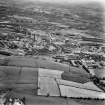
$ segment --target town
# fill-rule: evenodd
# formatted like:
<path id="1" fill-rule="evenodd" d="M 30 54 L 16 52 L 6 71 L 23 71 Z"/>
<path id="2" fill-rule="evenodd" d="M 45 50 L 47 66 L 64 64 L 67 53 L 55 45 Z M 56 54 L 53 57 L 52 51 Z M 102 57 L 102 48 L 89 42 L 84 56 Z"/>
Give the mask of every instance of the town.
<path id="1" fill-rule="evenodd" d="M 5 0 L 0 2 L 0 82 L 0 94 L 1 96 L 0 101 L 0 105 L 3 104 L 1 100 L 5 98 L 7 101 L 8 97 L 12 101 L 18 98 L 20 100 L 23 96 L 22 100 L 24 100 L 23 105 L 25 105 L 25 99 L 28 104 L 33 104 L 40 105 L 40 100 L 42 101 L 41 105 L 48 105 L 48 100 L 51 104 L 56 103 L 53 105 L 65 105 L 62 103 L 68 103 L 67 105 L 91 105 L 89 104 L 83 104 L 82 101 L 90 102 L 93 105 L 99 105 L 101 99 L 102 105 L 104 105 L 105 93 L 105 44 L 102 14 L 103 12 L 102 8 L 99 4 L 95 3 L 91 4 L 92 3 L 82 5 L 78 4 L 70 4 L 66 5 L 62 4 L 56 4 L 40 2 L 19 2 L 16 0 L 14 3 L 10 2 L 5 2 Z M 80 100 L 80 103 L 77 101 Z"/>

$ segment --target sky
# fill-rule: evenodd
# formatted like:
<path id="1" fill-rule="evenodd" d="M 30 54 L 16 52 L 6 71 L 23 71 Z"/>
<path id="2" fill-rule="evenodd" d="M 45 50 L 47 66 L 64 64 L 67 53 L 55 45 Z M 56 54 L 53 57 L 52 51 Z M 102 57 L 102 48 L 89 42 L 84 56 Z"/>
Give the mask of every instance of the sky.
<path id="1" fill-rule="evenodd" d="M 104 3 L 103 2 L 105 3 L 105 0 L 38 0 L 37 1 L 49 2 L 59 2 L 57 3 L 62 2 L 68 3 L 81 2 L 87 2 L 88 1 L 88 2 L 92 1 L 96 1 Z M 36 0 L 21 0 L 24 1 L 36 1 Z"/>
<path id="2" fill-rule="evenodd" d="M 21 0 L 19 1 L 25 2 L 25 1 L 29 2 L 29 1 L 33 2 L 40 1 L 44 2 L 57 3 L 62 3 L 66 4 L 71 3 L 80 3 L 93 2 L 98 2 L 103 5 L 104 8 L 105 6 L 105 0 Z M 16 0 L 18 1 L 20 0 Z"/>

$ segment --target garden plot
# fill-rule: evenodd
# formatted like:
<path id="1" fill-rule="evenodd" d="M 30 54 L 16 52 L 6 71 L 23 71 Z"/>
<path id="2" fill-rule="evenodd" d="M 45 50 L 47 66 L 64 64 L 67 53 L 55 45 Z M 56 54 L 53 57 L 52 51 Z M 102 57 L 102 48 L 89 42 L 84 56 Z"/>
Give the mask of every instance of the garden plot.
<path id="1" fill-rule="evenodd" d="M 91 98 L 98 98 L 102 99 L 105 98 L 105 93 L 96 86 L 91 82 L 88 82 L 84 84 L 80 83 L 76 83 L 76 82 L 69 81 L 58 79 L 56 80 L 59 86 L 61 94 L 61 96 L 66 97 L 75 97 L 76 99 L 76 97 Z"/>
<path id="2" fill-rule="evenodd" d="M 64 71 L 55 70 L 47 69 L 39 68 L 39 74 L 38 72 L 40 78 L 41 77 L 46 77 L 53 78 L 57 78 L 61 79 L 61 75 L 63 72 Z"/>
<path id="3" fill-rule="evenodd" d="M 68 86 L 60 85 L 59 88 L 60 86 L 61 96 L 66 97 L 76 97 L 74 98 L 78 97 L 89 98 L 96 98 L 103 99 L 104 98 L 105 100 L 105 93 L 101 92 L 94 91 L 80 88 Z"/>
<path id="4" fill-rule="evenodd" d="M 60 96 L 60 93 L 58 85 L 56 81 L 56 78 L 61 78 L 61 73 L 64 71 L 59 71 L 55 70 L 45 69 L 39 68 L 38 77 L 38 95 L 53 96 Z"/>
<path id="5" fill-rule="evenodd" d="M 38 95 L 51 96 L 60 96 L 60 94 L 58 86 L 55 80 L 55 79 L 47 77 L 39 77 L 38 80 Z"/>

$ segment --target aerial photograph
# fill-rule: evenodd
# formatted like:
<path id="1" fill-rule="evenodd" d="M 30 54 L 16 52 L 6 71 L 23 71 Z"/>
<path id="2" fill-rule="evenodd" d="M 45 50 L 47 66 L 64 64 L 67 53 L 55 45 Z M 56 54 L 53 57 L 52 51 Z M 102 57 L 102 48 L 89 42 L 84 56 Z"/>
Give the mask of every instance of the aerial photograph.
<path id="1" fill-rule="evenodd" d="M 97 0 L 0 0 L 0 105 L 105 105 L 105 9 L 104 2 Z"/>

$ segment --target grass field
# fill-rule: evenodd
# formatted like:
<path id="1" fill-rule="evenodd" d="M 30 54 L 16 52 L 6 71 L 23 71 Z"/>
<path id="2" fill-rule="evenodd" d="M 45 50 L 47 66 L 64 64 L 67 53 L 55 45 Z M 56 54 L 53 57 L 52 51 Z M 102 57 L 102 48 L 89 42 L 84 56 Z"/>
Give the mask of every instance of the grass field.
<path id="1" fill-rule="evenodd" d="M 38 96 L 27 94 L 23 92 L 24 93 L 20 92 L 21 93 L 17 92 L 11 92 L 12 95 L 16 97 L 21 97 L 21 99 L 24 95 L 26 98 L 26 105 L 105 105 L 105 101 L 99 100 L 90 100 L 84 99 L 86 100 L 82 99 L 75 99 L 67 98 L 53 97 L 48 97 Z"/>

